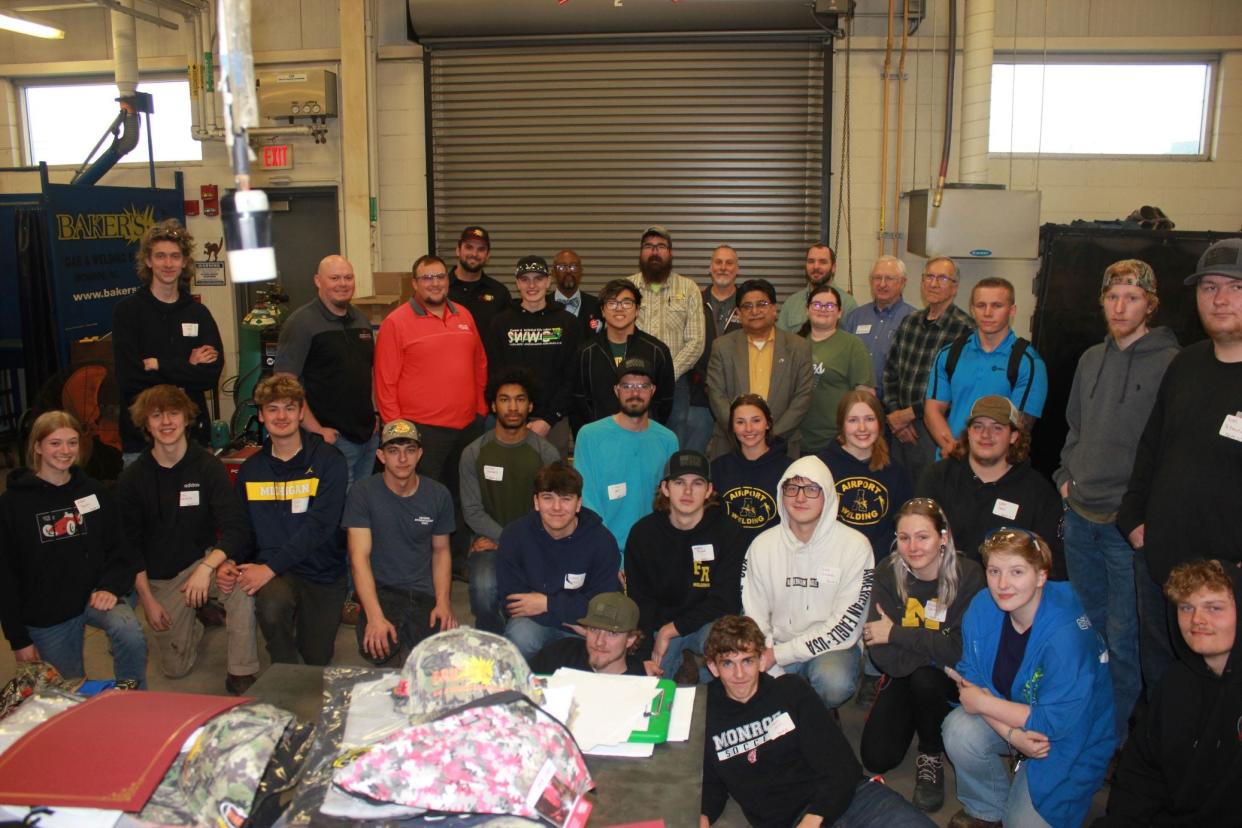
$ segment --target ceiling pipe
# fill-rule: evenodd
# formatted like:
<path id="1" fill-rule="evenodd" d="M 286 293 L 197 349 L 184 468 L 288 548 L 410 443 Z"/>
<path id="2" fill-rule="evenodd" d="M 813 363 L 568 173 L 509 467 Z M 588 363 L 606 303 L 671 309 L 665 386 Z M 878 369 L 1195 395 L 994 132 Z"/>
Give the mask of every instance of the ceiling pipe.
<path id="1" fill-rule="evenodd" d="M 957 45 L 957 0 L 948 0 L 948 47 L 946 51 L 947 67 L 942 152 L 937 179 L 932 201 L 934 207 L 939 208 L 941 204 L 946 180 L 951 149 L 952 137 Z"/>
<path id="2" fill-rule="evenodd" d="M 988 179 L 988 154 L 990 115 L 990 103 L 993 63 L 993 45 L 995 29 L 995 0 L 966 0 L 964 18 L 963 100 L 962 106 L 960 178 L 963 183 L 985 183 Z"/>
<path id="3" fill-rule="evenodd" d="M 72 183 L 87 186 L 95 184 L 125 156 L 137 146 L 140 129 L 140 117 L 133 102 L 138 80 L 135 18 L 123 12 L 115 11 L 110 14 L 114 60 L 114 74 L 119 94 L 120 111 L 108 131 L 112 133 L 113 141 L 99 158 L 75 177 Z M 132 0 L 126 0 L 126 6 L 132 6 Z"/>

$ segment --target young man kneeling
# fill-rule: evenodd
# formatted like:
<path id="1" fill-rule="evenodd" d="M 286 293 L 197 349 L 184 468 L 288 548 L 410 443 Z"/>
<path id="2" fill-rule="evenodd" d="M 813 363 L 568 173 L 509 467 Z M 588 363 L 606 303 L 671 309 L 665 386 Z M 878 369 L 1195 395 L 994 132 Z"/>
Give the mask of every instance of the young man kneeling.
<path id="1" fill-rule="evenodd" d="M 717 679 L 708 686 L 707 719 L 700 828 L 706 828 L 721 816 L 730 795 L 737 801 L 749 823 L 757 828 L 817 828 L 822 825 L 875 826 L 879 828 L 921 828 L 935 824 L 882 782 L 866 778 L 845 737 L 814 690 L 804 679 L 792 673 L 773 678 L 759 669 L 766 642 L 756 622 L 745 616 L 724 616 L 713 625 L 704 645 L 708 668 Z"/>

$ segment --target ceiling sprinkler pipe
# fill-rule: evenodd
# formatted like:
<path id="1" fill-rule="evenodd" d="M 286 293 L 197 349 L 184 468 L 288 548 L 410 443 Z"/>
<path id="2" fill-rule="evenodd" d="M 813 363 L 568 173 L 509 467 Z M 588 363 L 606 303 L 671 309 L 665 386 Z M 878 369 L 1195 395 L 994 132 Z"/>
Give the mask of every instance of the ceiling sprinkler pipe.
<path id="1" fill-rule="evenodd" d="M 949 30 L 948 35 L 946 95 L 942 155 L 936 187 L 933 196 L 933 207 L 937 208 L 941 205 L 943 190 L 945 185 L 951 147 L 956 59 L 957 13 L 957 0 L 949 0 L 948 19 Z"/>

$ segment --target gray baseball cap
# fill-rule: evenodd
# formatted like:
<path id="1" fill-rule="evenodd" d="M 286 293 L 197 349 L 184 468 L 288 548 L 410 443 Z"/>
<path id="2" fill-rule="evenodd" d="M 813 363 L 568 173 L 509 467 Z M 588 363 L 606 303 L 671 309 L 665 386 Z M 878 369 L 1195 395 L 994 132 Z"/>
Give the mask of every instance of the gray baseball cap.
<path id="1" fill-rule="evenodd" d="M 1219 275 L 1236 279 L 1242 279 L 1242 238 L 1228 238 L 1211 245 L 1200 257 L 1196 271 L 1184 280 L 1184 286 L 1196 285 L 1204 275 Z"/>

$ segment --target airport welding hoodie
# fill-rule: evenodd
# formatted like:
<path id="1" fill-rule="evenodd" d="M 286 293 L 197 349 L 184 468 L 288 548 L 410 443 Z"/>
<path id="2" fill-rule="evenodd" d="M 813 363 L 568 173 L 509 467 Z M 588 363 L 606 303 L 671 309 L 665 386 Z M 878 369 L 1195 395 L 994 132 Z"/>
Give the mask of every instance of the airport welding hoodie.
<path id="1" fill-rule="evenodd" d="M 748 549 L 742 577 L 743 613 L 755 620 L 773 648 L 778 665 L 801 663 L 824 653 L 854 647 L 860 638 L 869 603 L 874 575 L 874 560 L 870 542 L 862 533 L 837 521 L 838 501 L 833 479 L 825 463 L 811 455 L 792 462 L 782 477 L 782 482 L 799 475 L 822 487 L 823 509 L 809 542 L 803 543 L 792 532 L 785 495 L 778 490 L 777 502 L 781 523 L 762 532 Z"/>

